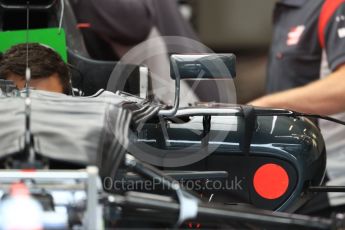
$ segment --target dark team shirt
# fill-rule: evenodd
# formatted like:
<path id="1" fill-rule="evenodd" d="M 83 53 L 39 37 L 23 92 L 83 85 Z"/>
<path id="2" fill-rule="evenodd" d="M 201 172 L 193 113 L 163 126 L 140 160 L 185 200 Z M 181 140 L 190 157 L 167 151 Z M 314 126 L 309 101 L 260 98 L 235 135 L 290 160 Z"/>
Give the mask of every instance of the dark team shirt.
<path id="1" fill-rule="evenodd" d="M 326 55 L 327 67 L 332 71 L 336 70 L 339 66 L 345 63 L 345 0 L 280 0 L 276 5 L 274 13 L 274 32 L 268 67 L 267 92 L 274 92 L 304 85 L 320 78 L 320 70 L 323 59 L 323 55 Z"/>
<path id="2" fill-rule="evenodd" d="M 122 45 L 136 45 L 146 39 L 151 31 L 152 27 L 157 27 L 161 35 L 166 36 L 181 36 L 197 40 L 197 37 L 189 23 L 180 14 L 176 0 L 91 0 L 74 0 L 72 3 L 78 22 L 91 24 L 90 30 L 94 31 L 98 34 Z"/>

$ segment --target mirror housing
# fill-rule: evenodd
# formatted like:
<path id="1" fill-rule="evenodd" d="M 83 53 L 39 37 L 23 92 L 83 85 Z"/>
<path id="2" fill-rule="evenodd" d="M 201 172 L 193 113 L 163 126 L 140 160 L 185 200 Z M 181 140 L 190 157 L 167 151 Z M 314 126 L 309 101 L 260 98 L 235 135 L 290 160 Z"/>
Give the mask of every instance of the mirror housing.
<path id="1" fill-rule="evenodd" d="M 232 79 L 236 77 L 236 56 L 233 54 L 200 54 L 196 55 L 171 55 L 170 59 L 171 73 L 171 78 L 175 80 L 179 74 L 180 79 Z"/>
<path id="2" fill-rule="evenodd" d="M 175 99 L 173 107 L 171 109 L 163 110 L 158 111 L 160 116 L 172 117 L 176 115 L 179 107 L 180 97 L 180 79 L 192 79 L 196 80 L 209 79 L 231 79 L 235 78 L 236 74 L 236 56 L 233 54 L 206 54 L 184 55 L 175 55 L 170 56 L 170 68 L 171 77 L 175 82 Z"/>

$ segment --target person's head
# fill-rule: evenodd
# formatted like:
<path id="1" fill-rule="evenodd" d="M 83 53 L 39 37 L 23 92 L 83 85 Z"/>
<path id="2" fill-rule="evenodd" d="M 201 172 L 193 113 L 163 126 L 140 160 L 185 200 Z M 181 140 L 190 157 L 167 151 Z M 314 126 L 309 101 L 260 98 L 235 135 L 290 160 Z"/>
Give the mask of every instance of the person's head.
<path id="1" fill-rule="evenodd" d="M 67 66 L 60 56 L 52 49 L 37 43 L 29 43 L 27 52 L 27 44 L 21 44 L 13 46 L 0 57 L 0 78 L 8 80 L 12 80 L 19 89 L 23 89 L 25 86 L 25 76 L 27 61 L 27 54 L 29 58 L 29 66 L 31 70 L 31 79 L 30 86 L 36 89 L 54 92 L 69 94 L 71 90 L 69 71 Z"/>

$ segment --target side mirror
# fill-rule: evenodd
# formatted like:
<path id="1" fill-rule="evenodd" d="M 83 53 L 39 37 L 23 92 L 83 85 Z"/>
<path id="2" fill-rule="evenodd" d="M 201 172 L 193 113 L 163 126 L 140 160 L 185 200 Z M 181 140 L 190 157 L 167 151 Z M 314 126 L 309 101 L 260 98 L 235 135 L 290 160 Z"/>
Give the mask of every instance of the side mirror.
<path id="1" fill-rule="evenodd" d="M 232 79 L 236 77 L 236 56 L 233 54 L 206 54 L 202 55 L 172 55 L 170 58 L 171 74 L 171 78 L 175 80 L 179 77 L 182 79 Z"/>
<path id="2" fill-rule="evenodd" d="M 173 108 L 168 110 L 160 110 L 159 113 L 160 116 L 167 116 L 167 117 L 176 115 L 179 107 L 180 95 L 180 79 L 193 79 L 197 80 L 208 79 L 231 79 L 235 78 L 236 74 L 236 56 L 233 54 L 197 54 L 195 55 L 171 55 L 170 60 L 171 73 L 171 77 L 175 82 L 175 100 Z"/>

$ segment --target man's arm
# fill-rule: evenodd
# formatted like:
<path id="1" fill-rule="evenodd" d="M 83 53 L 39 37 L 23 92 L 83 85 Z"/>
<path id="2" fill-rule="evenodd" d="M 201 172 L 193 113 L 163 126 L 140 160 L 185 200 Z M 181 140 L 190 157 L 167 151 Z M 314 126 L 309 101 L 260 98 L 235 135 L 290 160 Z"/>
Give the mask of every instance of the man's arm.
<path id="1" fill-rule="evenodd" d="M 255 106 L 283 108 L 305 113 L 325 115 L 330 115 L 345 111 L 345 65 L 344 64 L 326 78 L 319 80 L 305 86 L 262 97 L 249 103 L 250 104 Z"/>

